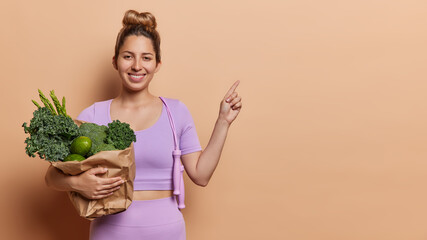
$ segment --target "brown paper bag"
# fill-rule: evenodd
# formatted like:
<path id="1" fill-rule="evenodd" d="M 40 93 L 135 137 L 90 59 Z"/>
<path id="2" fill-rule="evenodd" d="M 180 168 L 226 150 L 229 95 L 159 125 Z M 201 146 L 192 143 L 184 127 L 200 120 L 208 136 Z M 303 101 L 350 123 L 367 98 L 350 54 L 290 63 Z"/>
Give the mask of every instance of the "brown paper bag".
<path id="1" fill-rule="evenodd" d="M 72 191 L 67 193 L 70 199 L 80 216 L 84 217 L 89 220 L 105 215 L 117 213 L 124 211 L 130 206 L 133 198 L 133 184 L 135 176 L 134 143 L 132 142 L 130 146 L 123 150 L 103 151 L 99 152 L 80 162 L 76 161 L 63 162 L 59 161 L 55 162 L 51 162 L 52 166 L 56 167 L 66 174 L 75 175 L 79 174 L 92 168 L 101 167 L 109 168 L 105 174 L 97 176 L 106 177 L 115 177 L 119 176 L 125 180 L 120 189 L 115 191 L 112 195 L 102 199 L 92 200 L 86 198 L 80 194 Z M 74 120 L 78 126 L 85 121 Z"/>

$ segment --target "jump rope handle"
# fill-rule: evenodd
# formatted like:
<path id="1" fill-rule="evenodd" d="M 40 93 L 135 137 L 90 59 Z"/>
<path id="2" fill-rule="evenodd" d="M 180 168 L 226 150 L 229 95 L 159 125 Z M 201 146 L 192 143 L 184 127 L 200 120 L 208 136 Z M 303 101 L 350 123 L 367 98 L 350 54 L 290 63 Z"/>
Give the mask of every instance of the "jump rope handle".
<path id="1" fill-rule="evenodd" d="M 174 165 L 173 168 L 173 183 L 174 189 L 173 194 L 176 195 L 180 195 L 181 190 L 180 187 L 181 183 L 180 174 L 181 173 L 180 170 L 181 170 L 180 161 L 181 151 L 179 150 L 173 150 Z"/>
<path id="2" fill-rule="evenodd" d="M 185 208 L 184 199 L 185 196 L 184 183 L 183 175 L 184 167 L 180 162 L 181 151 L 179 150 L 174 150 L 173 153 L 174 159 L 173 180 L 174 190 L 173 195 L 177 195 L 178 201 L 178 208 L 183 209 L 181 208 Z"/>

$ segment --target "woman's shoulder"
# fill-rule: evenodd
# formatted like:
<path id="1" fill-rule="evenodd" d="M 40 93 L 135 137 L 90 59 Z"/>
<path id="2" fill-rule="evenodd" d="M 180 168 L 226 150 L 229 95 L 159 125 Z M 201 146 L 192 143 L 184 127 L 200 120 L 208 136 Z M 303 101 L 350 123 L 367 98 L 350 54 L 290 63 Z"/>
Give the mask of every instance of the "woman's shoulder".
<path id="1" fill-rule="evenodd" d="M 93 122 L 94 120 L 95 113 L 95 109 L 106 108 L 108 105 L 112 100 L 113 99 L 109 99 L 107 100 L 97 101 L 83 109 L 77 117 L 76 119 L 89 122 Z"/>
<path id="2" fill-rule="evenodd" d="M 168 106 L 169 107 L 178 110 L 180 112 L 184 111 L 188 111 L 188 109 L 184 102 L 176 98 L 166 97 L 162 97 L 166 102 Z"/>
<path id="3" fill-rule="evenodd" d="M 176 105 L 180 100 L 178 99 L 169 97 L 161 96 L 161 98 L 163 98 L 166 102 L 168 104 L 174 104 Z"/>
<path id="4" fill-rule="evenodd" d="M 182 101 L 176 98 L 173 98 L 163 97 L 165 100 L 169 108 L 174 119 L 176 119 L 178 123 L 184 126 L 186 124 L 193 121 L 191 112 L 190 111 L 186 104 Z"/>

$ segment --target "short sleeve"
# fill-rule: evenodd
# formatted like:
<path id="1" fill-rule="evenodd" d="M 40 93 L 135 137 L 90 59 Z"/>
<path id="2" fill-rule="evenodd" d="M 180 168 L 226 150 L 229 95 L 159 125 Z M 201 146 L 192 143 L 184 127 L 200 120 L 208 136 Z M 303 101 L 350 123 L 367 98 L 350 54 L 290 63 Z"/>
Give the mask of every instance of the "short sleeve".
<path id="1" fill-rule="evenodd" d="M 93 122 L 95 113 L 95 104 L 92 105 L 86 108 L 78 115 L 76 119 L 79 120 L 89 122 Z"/>
<path id="2" fill-rule="evenodd" d="M 179 100 L 178 109 L 179 107 L 179 111 L 181 130 L 180 140 L 179 142 L 181 153 L 182 155 L 194 152 L 201 151 L 202 149 L 199 140 L 194 122 L 194 121 L 190 112 L 185 104 L 180 101 Z"/>

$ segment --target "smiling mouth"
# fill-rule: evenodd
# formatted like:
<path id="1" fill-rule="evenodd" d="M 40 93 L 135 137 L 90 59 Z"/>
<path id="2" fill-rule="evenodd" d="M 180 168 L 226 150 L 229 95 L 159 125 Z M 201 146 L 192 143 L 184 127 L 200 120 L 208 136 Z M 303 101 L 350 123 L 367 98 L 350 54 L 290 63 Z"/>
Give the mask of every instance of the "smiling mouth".
<path id="1" fill-rule="evenodd" d="M 143 79 L 146 75 L 147 74 L 132 74 L 128 73 L 128 76 L 129 74 L 131 80 L 135 81 L 139 81 Z"/>

